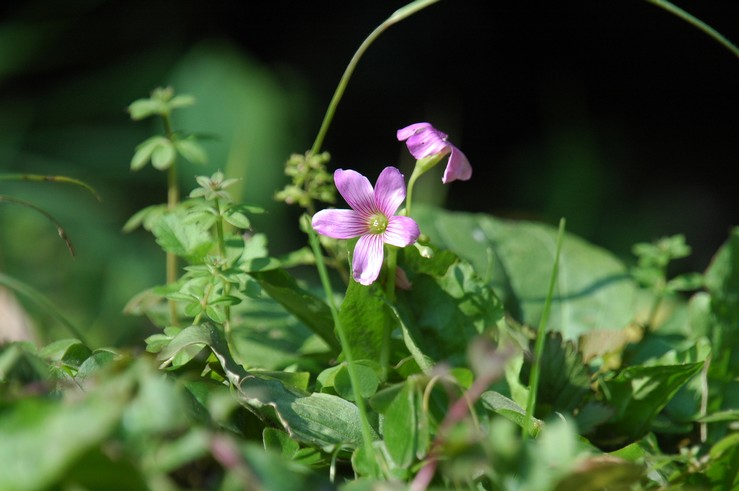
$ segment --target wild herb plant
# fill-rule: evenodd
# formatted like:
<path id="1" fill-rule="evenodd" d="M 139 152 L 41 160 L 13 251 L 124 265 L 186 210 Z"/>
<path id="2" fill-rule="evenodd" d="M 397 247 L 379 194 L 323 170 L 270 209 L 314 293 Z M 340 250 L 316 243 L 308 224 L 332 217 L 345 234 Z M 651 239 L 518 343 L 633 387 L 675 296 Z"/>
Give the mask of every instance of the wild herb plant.
<path id="1" fill-rule="evenodd" d="M 631 269 L 612 254 L 565 231 L 564 217 L 558 226 L 449 211 L 412 201 L 416 181 L 443 163 L 442 183 L 474 179 L 475 164 L 443 131 L 424 121 L 387 132 L 417 160 L 408 181 L 396 166 L 387 166 L 373 182 L 358 170 L 339 167 L 329 173 L 330 154 L 321 148 L 335 111 L 362 55 L 382 31 L 436 2 L 416 0 L 392 15 L 364 41 L 345 71 L 310 151 L 291 154 L 284 168 L 290 182 L 274 197 L 302 211 L 296 226 L 305 233 L 305 248 L 275 257 L 270 252 L 268 237 L 252 224 L 262 207 L 235 201 L 229 190 L 242 176 L 199 175 L 183 200 L 177 178 L 178 158 L 205 164 L 207 157 L 195 134 L 173 129 L 171 115 L 196 103 L 195 97 L 162 87 L 128 106 L 132 120 L 160 117 L 165 134 L 149 137 L 136 148 L 130 166 L 135 172 L 149 164 L 166 173 L 166 204 L 145 207 L 123 226 L 124 233 L 143 227 L 166 254 L 166 277 L 128 302 L 125 310 L 157 328 L 141 347 L 91 347 L 80 332 L 40 347 L 26 341 L 0 345 L 0 489 L 217 490 L 387 489 L 585 490 L 610 489 L 733 489 L 739 482 L 739 450 L 736 376 L 739 366 L 739 227 L 733 230 L 704 273 L 670 276 L 670 263 L 691 253 L 681 234 L 633 246 L 637 264 Z M 0 274 L 2 284 L 22 294 L 29 290 Z M 0 201 L 36 207 L 2 194 Z"/>

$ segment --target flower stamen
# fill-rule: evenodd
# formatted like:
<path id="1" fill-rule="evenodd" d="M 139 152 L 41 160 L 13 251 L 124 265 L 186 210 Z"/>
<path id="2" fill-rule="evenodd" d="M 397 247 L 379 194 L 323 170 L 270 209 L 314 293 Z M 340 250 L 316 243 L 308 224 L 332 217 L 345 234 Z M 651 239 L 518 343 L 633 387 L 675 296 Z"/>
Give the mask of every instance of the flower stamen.
<path id="1" fill-rule="evenodd" d="M 369 217 L 368 222 L 369 233 L 374 234 L 380 234 L 384 233 L 387 228 L 389 222 L 387 217 L 381 213 L 375 213 Z"/>

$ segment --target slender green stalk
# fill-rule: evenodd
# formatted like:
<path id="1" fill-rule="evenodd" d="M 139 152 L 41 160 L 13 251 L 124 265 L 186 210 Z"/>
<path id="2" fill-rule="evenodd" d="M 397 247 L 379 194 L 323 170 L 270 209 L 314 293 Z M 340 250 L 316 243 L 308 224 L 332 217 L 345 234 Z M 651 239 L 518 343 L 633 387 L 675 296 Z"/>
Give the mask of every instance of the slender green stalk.
<path id="1" fill-rule="evenodd" d="M 0 195 L 0 202 L 5 202 L 17 204 L 31 209 L 41 214 L 48 220 L 53 223 L 57 230 L 57 232 L 60 237 L 65 243 L 69 252 L 72 257 L 75 255 L 73 245 L 71 242 L 62 226 L 48 213 L 30 202 L 9 196 L 5 195 Z"/>
<path id="2" fill-rule="evenodd" d="M 167 179 L 167 207 L 169 211 L 173 210 L 179 202 L 179 197 L 180 193 L 177 179 L 176 162 L 172 162 L 168 170 Z M 170 252 L 166 252 L 166 283 L 169 285 L 175 284 L 178 278 L 177 269 L 177 256 Z M 161 114 L 166 137 L 171 141 L 174 142 L 174 133 L 172 129 L 169 114 Z M 178 326 L 178 318 L 176 304 L 174 300 L 170 299 L 169 304 L 171 321 L 173 326 Z"/>
<path id="3" fill-rule="evenodd" d="M 418 178 L 438 164 L 446 155 L 441 154 L 436 154 L 416 161 L 416 165 L 415 165 L 408 184 L 406 196 L 406 201 L 405 216 L 411 216 L 411 208 L 413 197 L 413 191 Z"/>
<path id="4" fill-rule="evenodd" d="M 388 28 L 394 24 L 401 21 L 420 10 L 440 0 L 416 0 L 401 8 L 395 12 L 375 29 L 363 42 L 353 56 L 348 65 L 337 87 L 328 107 L 317 136 L 310 152 L 314 155 L 320 151 L 323 141 L 334 116 L 337 107 L 344 93 L 350 79 L 360 59 L 371 44 Z"/>
<path id="5" fill-rule="evenodd" d="M 63 325 L 78 339 L 85 345 L 90 346 L 89 342 L 85 338 L 81 331 L 72 322 L 65 318 L 53 304 L 43 295 L 30 286 L 0 272 L 0 284 L 18 293 L 32 301 L 44 310 L 53 318 L 58 322 Z"/>
<path id="6" fill-rule="evenodd" d="M 537 332 L 536 339 L 534 357 L 531 370 L 529 389 L 523 432 L 524 438 L 531 433 L 531 424 L 533 419 L 536 406 L 536 397 L 539 383 L 540 367 L 544 349 L 546 334 L 546 329 L 556 282 L 558 276 L 559 262 L 565 227 L 565 220 L 563 217 L 559 223 L 559 227 L 557 237 L 555 257 L 547 294 Z"/>
<path id="7" fill-rule="evenodd" d="M 359 390 L 358 378 L 353 361 L 353 357 L 350 344 L 340 321 L 339 315 L 333 299 L 333 292 L 328 275 L 328 272 L 324 263 L 319 241 L 315 231 L 309 225 L 308 229 L 309 239 L 315 258 L 318 271 L 326 297 L 327 303 L 331 312 L 347 364 L 347 368 L 352 386 L 354 398 L 360 414 L 361 424 L 361 430 L 365 451 L 369 460 L 375 465 L 377 462 L 373 441 L 371 428 L 369 424 L 364 400 Z"/>
<path id="8" fill-rule="evenodd" d="M 51 182 L 68 184 L 72 184 L 83 188 L 92 194 L 99 203 L 102 199 L 96 190 L 82 181 L 64 176 L 41 175 L 35 174 L 0 174 L 0 181 L 9 180 L 39 182 Z"/>
<path id="9" fill-rule="evenodd" d="M 411 209 L 413 193 L 414 188 L 416 180 L 423 174 L 423 171 L 419 172 L 419 168 L 417 165 L 414 170 L 409 179 L 406 196 L 406 200 L 405 211 L 406 216 L 411 216 Z"/>
<path id="10" fill-rule="evenodd" d="M 391 305 L 395 304 L 395 299 L 397 259 L 398 248 L 391 245 L 387 245 L 386 263 L 387 269 L 387 274 L 385 286 L 385 294 L 387 303 Z M 384 322 L 382 336 L 382 347 L 380 355 L 380 361 L 384 375 L 387 375 L 388 371 L 390 355 L 390 327 L 388 322 Z"/>
<path id="11" fill-rule="evenodd" d="M 722 45 L 737 57 L 739 57 L 739 48 L 718 32 L 709 25 L 668 1 L 666 0 L 645 0 L 669 12 L 704 32 Z"/>
<path id="12" fill-rule="evenodd" d="M 216 228 L 216 234 L 218 243 L 219 253 L 224 263 L 227 261 L 227 252 L 225 240 L 222 211 L 219 200 L 215 198 L 214 203 L 217 218 L 215 226 Z M 226 318 L 224 322 L 224 329 L 227 336 L 230 334 L 230 326 L 231 314 L 230 305 L 226 304 L 224 308 L 225 316 Z M 230 285 L 227 281 L 224 282 L 223 293 L 225 296 L 229 295 L 230 289 Z"/>
<path id="13" fill-rule="evenodd" d="M 648 315 L 647 320 L 645 327 L 647 330 L 654 329 L 661 304 L 664 298 L 666 280 L 664 275 L 667 273 L 663 271 L 663 275 L 659 283 L 655 288 L 655 297 L 651 307 Z"/>

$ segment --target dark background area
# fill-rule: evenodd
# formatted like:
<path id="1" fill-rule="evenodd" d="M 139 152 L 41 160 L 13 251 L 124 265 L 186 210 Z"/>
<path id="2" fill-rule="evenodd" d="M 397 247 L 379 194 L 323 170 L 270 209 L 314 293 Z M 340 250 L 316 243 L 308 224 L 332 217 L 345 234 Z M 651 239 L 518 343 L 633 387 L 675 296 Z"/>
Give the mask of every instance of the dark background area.
<path id="1" fill-rule="evenodd" d="M 418 197 L 453 209 L 556 223 L 561 216 L 568 219 L 568 230 L 629 260 L 631 244 L 683 232 L 695 253 L 678 267 L 702 271 L 739 217 L 739 196 L 734 175 L 739 159 L 739 60 L 705 33 L 645 1 L 499 2 L 444 0 L 391 27 L 371 46 L 355 72 L 323 146 L 332 154 L 332 167 L 353 167 L 373 179 L 385 165 L 399 165 L 409 174 L 412 163 L 403 145 L 395 140 L 395 129 L 417 121 L 430 121 L 466 153 L 474 168 L 473 179 L 444 187 L 428 178 Z M 163 183 L 151 168 L 134 175 L 127 168 L 134 147 L 157 126 L 133 124 L 124 108 L 158 85 L 207 79 L 211 92 L 192 94 L 205 106 L 229 72 L 228 61 L 221 73 L 192 61 L 183 73 L 182 62 L 207 43 L 246 58 L 259 79 L 292 95 L 282 103 L 281 138 L 275 150 L 260 157 L 259 166 L 277 174 L 288 154 L 309 149 L 343 69 L 364 38 L 404 2 L 262 2 L 92 1 L 60 2 L 37 0 L 5 3 L 0 9 L 0 172 L 62 173 L 90 181 L 103 194 L 108 215 L 98 219 L 117 232 L 127 217 L 144 205 L 163 201 Z M 691 1 L 678 4 L 735 42 L 739 39 L 739 2 L 725 0 Z M 41 251 L 33 258 L 4 258 L 6 268 L 17 275 L 39 261 Z M 303 236 L 284 230 L 284 237 L 271 243 L 278 252 L 300 247 Z M 68 221 L 83 251 L 88 234 L 73 215 Z M 193 117 L 194 130 L 207 131 L 206 118 Z M 295 228 L 291 211 L 285 213 L 282 229 Z M 0 192 L 27 192 L 27 187 L 5 187 Z M 5 251 L 23 250 L 0 239 Z M 269 188 L 256 201 L 268 201 Z M 271 120 L 269 107 L 259 118 Z M 0 219 L 11 220 L 6 209 Z M 121 240 L 111 233 L 110 243 Z"/>

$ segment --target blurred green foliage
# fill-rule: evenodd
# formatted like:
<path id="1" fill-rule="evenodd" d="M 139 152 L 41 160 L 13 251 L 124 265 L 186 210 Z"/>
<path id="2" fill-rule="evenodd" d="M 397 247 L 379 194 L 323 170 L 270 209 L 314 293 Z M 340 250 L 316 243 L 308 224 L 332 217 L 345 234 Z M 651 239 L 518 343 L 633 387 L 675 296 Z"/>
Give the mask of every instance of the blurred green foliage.
<path id="1" fill-rule="evenodd" d="M 124 110 L 131 101 L 145 96 L 158 85 L 171 84 L 181 93 L 196 94 L 196 105 L 175 115 L 173 125 L 211 138 L 204 143 L 210 162 L 205 166 L 181 165 L 178 178 L 185 194 L 197 186 L 194 176 L 222 171 L 239 180 L 231 189 L 237 200 L 262 204 L 269 216 L 253 220 L 255 229 L 269 234 L 276 250 L 287 251 L 298 234 L 287 208 L 274 202 L 272 195 L 284 183 L 283 164 L 287 155 L 305 146 L 304 108 L 308 97 L 298 80 L 281 77 L 226 40 L 204 40 L 192 46 L 175 46 L 157 41 L 139 51 L 100 62 L 94 45 L 82 50 L 66 34 L 69 29 L 80 29 L 80 36 L 90 35 L 89 17 L 99 5 L 74 5 L 55 22 L 19 19 L 33 17 L 32 8 L 0 23 L 0 172 L 63 174 L 83 180 L 99 191 L 103 203 L 97 203 L 82 191 L 50 183 L 2 182 L 2 192 L 25 199 L 52 213 L 64 227 L 78 254 L 71 260 L 51 225 L 28 209 L 0 205 L 0 269 L 42 291 L 74 324 L 84 326 L 93 345 L 120 345 L 146 336 L 147 322 L 122 315 L 123 305 L 137 292 L 164 281 L 162 254 L 146 233 L 123 234 L 121 230 L 128 218 L 141 208 L 166 201 L 166 178 L 149 168 L 133 174 L 128 165 L 136 145 L 152 132 L 161 133 L 160 121 L 132 122 Z M 41 342 L 57 338 L 65 329 L 28 305 L 38 332 L 31 333 Z M 40 73 L 49 73 L 49 79 L 33 87 L 22 87 L 23 80 L 36 80 Z"/>

